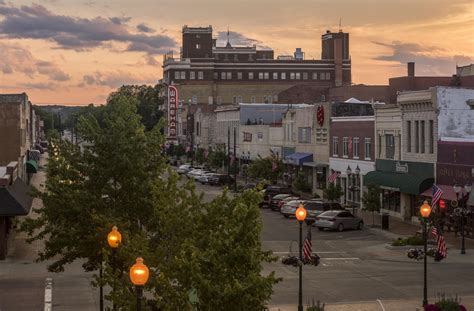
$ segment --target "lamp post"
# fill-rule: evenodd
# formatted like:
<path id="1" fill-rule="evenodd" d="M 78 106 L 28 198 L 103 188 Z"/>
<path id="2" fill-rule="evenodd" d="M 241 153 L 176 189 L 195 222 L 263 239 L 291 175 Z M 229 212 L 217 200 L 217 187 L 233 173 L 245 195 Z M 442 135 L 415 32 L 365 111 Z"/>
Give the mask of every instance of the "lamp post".
<path id="1" fill-rule="evenodd" d="M 111 263 L 113 271 L 114 276 L 115 276 L 116 270 L 116 251 L 120 244 L 122 240 L 122 238 L 121 234 L 118 230 L 117 226 L 113 226 L 111 232 L 108 234 L 107 239 L 108 245 L 111 247 L 112 251 L 112 261 Z M 115 304 L 113 304 L 113 310 L 115 311 L 116 309 Z M 115 292 L 115 287 L 113 289 Z"/>
<path id="2" fill-rule="evenodd" d="M 146 283 L 148 279 L 149 275 L 149 270 L 147 266 L 143 262 L 143 258 L 138 257 L 135 264 L 131 267 L 129 273 L 131 282 L 135 285 L 136 289 L 137 300 L 136 304 L 137 308 L 136 311 L 141 311 L 141 302 L 143 294 L 143 287 Z"/>
<path id="3" fill-rule="evenodd" d="M 302 296 L 302 260 L 303 262 L 302 253 L 302 225 L 306 217 L 307 213 L 306 209 L 303 206 L 301 203 L 295 213 L 297 219 L 299 223 L 299 286 L 298 307 L 298 311 L 303 311 Z"/>
<path id="4" fill-rule="evenodd" d="M 462 187 L 460 186 L 456 183 L 453 187 L 453 189 L 456 194 L 457 201 L 459 210 L 457 214 L 461 217 L 461 254 L 466 254 L 465 249 L 465 243 L 464 224 L 464 220 L 465 216 L 469 214 L 465 209 L 464 203 L 469 196 L 469 195 L 472 190 L 472 185 L 468 184 L 465 185 L 464 189 L 466 194 L 462 194 Z"/>
<path id="5" fill-rule="evenodd" d="M 423 222 L 423 229 L 424 251 L 424 279 L 423 298 L 423 306 L 426 306 L 428 304 L 427 295 L 427 223 L 431 212 L 431 208 L 427 201 L 424 201 L 423 205 L 420 208 L 420 213 L 424 221 Z"/>

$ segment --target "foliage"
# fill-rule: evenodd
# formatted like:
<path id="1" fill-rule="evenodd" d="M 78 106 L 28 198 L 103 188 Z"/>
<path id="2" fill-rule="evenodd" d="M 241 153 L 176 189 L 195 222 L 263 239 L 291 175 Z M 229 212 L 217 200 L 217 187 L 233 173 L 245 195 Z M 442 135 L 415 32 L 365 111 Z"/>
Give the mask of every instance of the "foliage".
<path id="1" fill-rule="evenodd" d="M 424 241 L 422 237 L 419 235 L 414 235 L 416 236 L 412 236 L 405 238 L 398 238 L 398 239 L 393 241 L 392 244 L 392 246 L 399 246 L 414 245 L 412 246 L 424 245 Z"/>
<path id="2" fill-rule="evenodd" d="M 328 184 L 327 188 L 323 191 L 323 197 L 328 200 L 332 202 L 333 202 L 339 199 L 344 193 L 341 188 L 340 185 L 334 185 L 334 183 L 328 183 Z"/>
<path id="3" fill-rule="evenodd" d="M 315 305 L 314 299 L 313 299 L 311 304 L 308 304 L 306 311 L 324 311 L 325 305 L 324 303 L 320 304 L 322 303 L 318 300 L 316 304 Z"/>
<path id="4" fill-rule="evenodd" d="M 227 155 L 223 147 L 219 147 L 215 150 L 210 150 L 208 156 L 208 164 L 211 168 L 216 169 L 223 167 L 223 165 L 227 165 Z"/>
<path id="5" fill-rule="evenodd" d="M 58 131 L 58 130 L 54 128 L 55 129 L 51 129 L 47 130 L 45 136 L 48 141 L 54 139 L 52 140 L 56 139 L 56 140 L 60 139 L 61 135 Z"/>
<path id="6" fill-rule="evenodd" d="M 195 161 L 200 164 L 206 163 L 204 162 L 206 161 L 205 154 L 205 149 L 203 148 L 197 148 L 195 152 Z"/>
<path id="7" fill-rule="evenodd" d="M 461 299 L 456 295 L 455 297 L 451 297 L 444 294 L 437 294 L 437 300 L 434 304 L 430 304 L 424 307 L 424 311 L 467 311 L 466 307 L 464 307 L 461 303 Z"/>
<path id="8" fill-rule="evenodd" d="M 55 130 L 60 133 L 63 129 L 61 121 L 61 117 L 59 113 L 54 113 L 47 110 L 40 106 L 34 106 L 35 114 L 36 114 L 40 117 L 43 122 L 43 127 L 46 134 L 49 130 Z"/>
<path id="9" fill-rule="evenodd" d="M 269 180 L 276 183 L 278 179 L 282 174 L 284 170 L 284 167 L 282 161 L 272 151 L 269 157 L 265 158 L 259 157 L 250 164 L 248 170 L 248 175 L 253 178 L 264 179 Z"/>
<path id="10" fill-rule="evenodd" d="M 42 199 L 44 207 L 37 210 L 38 218 L 25 220 L 22 226 L 32 240 L 45 240 L 45 248 L 39 252 L 39 261 L 50 260 L 49 271 L 60 272 L 70 263 L 81 259 L 85 271 L 97 271 L 103 262 L 104 274 L 102 280 L 95 276 L 94 284 L 108 286 L 115 290 L 104 296 L 122 310 L 134 310 L 134 292 L 127 274 L 136 257 L 141 256 L 150 269 L 150 278 L 145 288 L 146 305 L 162 310 L 191 310 L 189 292 L 195 291 L 198 297 L 197 308 L 203 310 L 229 310 L 228 306 L 235 306 L 234 310 L 261 310 L 270 298 L 272 287 L 277 281 L 273 273 L 262 275 L 262 262 L 272 260 L 271 253 L 261 251 L 261 222 L 258 205 L 260 198 L 256 191 L 247 191 L 241 196 L 230 197 L 225 193 L 206 205 L 195 192 L 194 183 L 182 183 L 179 176 L 165 164 L 165 157 L 159 152 L 164 141 L 158 126 L 146 132 L 137 112 L 137 101 L 133 97 L 113 96 L 104 108 L 101 122 L 92 113 L 79 117 L 78 127 L 81 137 L 87 142 L 84 152 L 67 141 L 56 141 L 51 147 L 58 154 L 49 158 L 44 192 L 36 191 L 36 196 Z M 106 244 L 106 236 L 114 224 L 122 234 L 122 243 L 115 253 Z"/>
<path id="11" fill-rule="evenodd" d="M 375 224 L 375 212 L 379 212 L 381 207 L 380 200 L 380 189 L 378 185 L 372 184 L 367 185 L 368 191 L 364 193 L 362 197 L 362 201 L 364 205 L 364 209 L 365 209 L 372 212 L 372 220 L 373 218 L 372 226 L 376 225 Z"/>
<path id="12" fill-rule="evenodd" d="M 293 187 L 297 190 L 303 192 L 311 192 L 311 186 L 307 180 L 307 179 L 304 174 L 299 174 L 293 183 Z"/>

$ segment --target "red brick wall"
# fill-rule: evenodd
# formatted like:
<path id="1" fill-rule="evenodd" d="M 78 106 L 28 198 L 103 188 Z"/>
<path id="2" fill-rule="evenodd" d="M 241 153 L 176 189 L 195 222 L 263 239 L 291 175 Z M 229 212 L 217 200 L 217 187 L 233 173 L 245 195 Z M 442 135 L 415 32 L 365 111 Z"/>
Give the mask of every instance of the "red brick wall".
<path id="1" fill-rule="evenodd" d="M 342 121 L 344 122 L 336 121 L 338 122 L 331 121 L 330 128 L 330 156 L 334 155 L 333 154 L 333 138 L 334 136 L 338 137 L 338 154 L 342 159 L 343 151 L 343 137 L 359 137 L 359 160 L 364 160 L 365 156 L 364 152 L 365 148 L 365 138 L 371 138 L 371 153 L 370 157 L 373 162 L 375 159 L 375 151 L 374 128 L 374 121 Z M 350 152 L 348 158 L 350 159 L 354 158 Z"/>

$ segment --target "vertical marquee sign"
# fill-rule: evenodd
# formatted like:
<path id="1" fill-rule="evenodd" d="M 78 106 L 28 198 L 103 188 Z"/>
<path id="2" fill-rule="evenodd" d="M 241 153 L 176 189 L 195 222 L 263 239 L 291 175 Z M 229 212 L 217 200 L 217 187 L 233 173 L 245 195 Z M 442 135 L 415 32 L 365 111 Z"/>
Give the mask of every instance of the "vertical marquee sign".
<path id="1" fill-rule="evenodd" d="M 178 100 L 178 92 L 175 86 L 169 86 L 168 89 L 168 137 L 171 141 L 176 139 L 177 118 Z"/>

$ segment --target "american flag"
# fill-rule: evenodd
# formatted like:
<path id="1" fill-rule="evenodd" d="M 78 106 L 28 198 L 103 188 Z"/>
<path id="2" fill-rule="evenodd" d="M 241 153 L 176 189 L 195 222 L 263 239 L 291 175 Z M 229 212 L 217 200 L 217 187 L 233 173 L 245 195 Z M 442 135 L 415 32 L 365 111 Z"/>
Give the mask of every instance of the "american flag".
<path id="1" fill-rule="evenodd" d="M 437 249 L 440 254 L 445 258 L 447 257 L 447 248 L 446 244 L 445 239 L 441 232 L 439 231 L 438 230 L 436 226 L 433 226 L 431 232 L 432 236 L 437 239 Z"/>
<path id="2" fill-rule="evenodd" d="M 328 182 L 335 182 L 337 178 L 340 174 L 341 173 L 333 170 L 332 171 L 331 175 L 328 178 Z"/>
<path id="3" fill-rule="evenodd" d="M 436 205 L 440 199 L 443 193 L 443 191 L 435 184 L 433 184 L 432 193 L 432 202 L 431 202 L 433 207 L 436 206 Z"/>
<path id="4" fill-rule="evenodd" d="M 303 244 L 303 259 L 311 259 L 312 251 L 311 231 L 311 227 L 309 227 L 308 230 L 308 232 Z"/>

